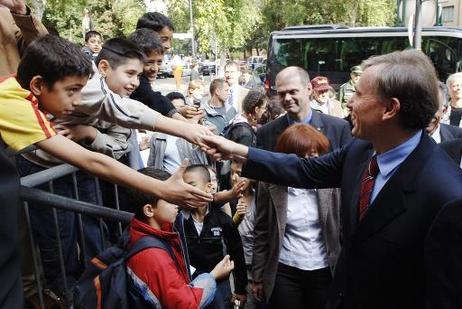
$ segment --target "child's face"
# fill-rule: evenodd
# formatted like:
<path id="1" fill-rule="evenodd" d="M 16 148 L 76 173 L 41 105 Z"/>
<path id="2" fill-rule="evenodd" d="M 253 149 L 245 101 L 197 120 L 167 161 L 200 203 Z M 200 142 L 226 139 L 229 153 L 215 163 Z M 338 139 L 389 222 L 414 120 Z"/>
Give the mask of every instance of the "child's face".
<path id="1" fill-rule="evenodd" d="M 51 114 L 56 117 L 68 115 L 72 113 L 76 106 L 81 103 L 81 91 L 88 80 L 88 76 L 68 76 L 60 80 L 56 81 L 50 89 L 43 83 L 40 87 L 31 86 L 31 90 L 38 99 L 40 107 L 42 110 Z"/>
<path id="2" fill-rule="evenodd" d="M 183 179 L 185 183 L 189 184 L 199 189 L 208 193 L 211 193 L 211 183 L 203 180 L 201 176 L 199 173 L 193 172 L 185 172 L 183 175 Z"/>
<path id="3" fill-rule="evenodd" d="M 154 210 L 154 215 L 153 217 L 160 226 L 164 223 L 173 223 L 175 220 L 178 213 L 178 206 L 161 199 L 159 199 Z"/>
<path id="4" fill-rule="evenodd" d="M 129 97 L 134 90 L 139 86 L 139 77 L 143 70 L 143 63 L 138 59 L 129 59 L 123 64 L 118 66 L 114 70 L 106 60 L 101 60 L 98 67 L 102 76 L 104 76 L 107 84 L 110 90 L 122 97 Z"/>
<path id="5" fill-rule="evenodd" d="M 151 82 L 155 81 L 156 78 L 163 60 L 163 54 L 160 54 L 156 52 L 151 52 L 147 57 L 143 70 L 143 75 Z"/>
<path id="6" fill-rule="evenodd" d="M 100 36 L 91 36 L 85 44 L 94 54 L 95 52 L 95 54 L 100 52 L 102 48 L 102 41 Z"/>
<path id="7" fill-rule="evenodd" d="M 167 27 L 163 27 L 158 33 L 160 37 L 164 51 L 168 51 L 171 47 L 171 43 L 173 35 L 173 30 Z"/>
<path id="8" fill-rule="evenodd" d="M 211 187 L 211 194 L 217 193 L 218 187 L 218 183 L 215 171 L 210 168 L 207 170 L 209 170 L 211 182 L 210 181 Z"/>
<path id="9" fill-rule="evenodd" d="M 241 178 L 242 164 L 235 161 L 232 161 L 231 164 L 231 179 L 232 185 L 234 185 L 243 180 L 245 181 L 245 186 L 244 184 L 243 190 L 245 190 L 249 187 L 250 183 L 250 181 L 248 178 L 242 177 Z"/>

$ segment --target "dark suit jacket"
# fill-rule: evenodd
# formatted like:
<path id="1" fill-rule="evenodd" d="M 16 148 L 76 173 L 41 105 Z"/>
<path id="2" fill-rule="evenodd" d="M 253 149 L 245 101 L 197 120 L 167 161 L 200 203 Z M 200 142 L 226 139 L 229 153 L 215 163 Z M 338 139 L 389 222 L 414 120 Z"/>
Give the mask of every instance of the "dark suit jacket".
<path id="1" fill-rule="evenodd" d="M 338 308 L 342 304 L 344 309 L 423 308 L 427 296 L 425 292 L 424 249 L 426 236 L 435 217 L 445 204 L 456 199 L 462 198 L 462 170 L 456 167 L 430 138 L 425 133 L 419 144 L 387 182 L 371 205 L 362 222 L 358 224 L 358 211 L 360 178 L 373 152 L 372 146 L 365 141 L 354 140 L 345 147 L 318 158 L 301 159 L 294 155 L 277 154 L 251 148 L 249 152 L 249 158 L 242 171 L 242 176 L 294 187 L 315 188 L 340 187 L 342 195 L 341 215 L 343 236 L 342 250 L 337 264 L 328 303 L 328 308 Z M 455 247 L 461 244 L 453 242 Z M 458 278 L 462 278 L 462 274 L 458 274 Z"/>
<path id="2" fill-rule="evenodd" d="M 428 293 L 427 304 L 427 308 L 439 308 L 443 309 L 462 308 L 462 282 L 461 278 L 462 268 L 462 232 L 462 200 L 459 200 L 443 208 L 440 212 L 432 225 L 429 235 L 426 241 L 425 254 L 426 280 Z"/>
<path id="3" fill-rule="evenodd" d="M 440 132 L 441 142 L 445 142 L 453 140 L 458 138 L 462 138 L 462 128 L 450 125 L 444 124 L 440 124 Z"/>
<path id="4" fill-rule="evenodd" d="M 453 161 L 458 165 L 460 165 L 462 154 L 462 138 L 457 138 L 459 139 L 450 140 L 452 141 L 443 142 L 439 144 L 442 149 L 446 151 L 446 152 Z"/>
<path id="5" fill-rule="evenodd" d="M 335 117 L 323 114 L 312 109 L 312 116 L 311 125 L 327 136 L 331 144 L 331 149 L 336 149 L 347 143 L 351 140 L 351 130 L 348 124 L 345 120 Z M 281 134 L 289 125 L 288 120 L 286 115 L 284 115 L 266 124 L 257 130 L 257 147 L 266 150 L 274 150 L 278 139 Z"/>

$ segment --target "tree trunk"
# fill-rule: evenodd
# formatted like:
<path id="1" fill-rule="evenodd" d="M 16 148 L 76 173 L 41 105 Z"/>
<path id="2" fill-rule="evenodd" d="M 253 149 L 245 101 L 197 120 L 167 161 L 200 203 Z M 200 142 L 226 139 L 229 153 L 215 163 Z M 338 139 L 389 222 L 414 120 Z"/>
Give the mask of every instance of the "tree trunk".
<path id="1" fill-rule="evenodd" d="M 31 6 L 34 16 L 38 18 L 40 20 L 42 19 L 46 4 L 46 0 L 32 0 L 32 2 Z"/>

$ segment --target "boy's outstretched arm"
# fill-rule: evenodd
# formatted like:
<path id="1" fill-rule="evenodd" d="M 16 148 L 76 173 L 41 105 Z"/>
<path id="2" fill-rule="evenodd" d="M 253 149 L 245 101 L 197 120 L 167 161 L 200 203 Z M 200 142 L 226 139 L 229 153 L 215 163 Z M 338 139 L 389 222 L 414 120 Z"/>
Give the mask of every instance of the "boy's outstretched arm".
<path id="1" fill-rule="evenodd" d="M 180 206 L 191 207 L 205 206 L 208 202 L 212 201 L 212 196 L 184 182 L 182 175 L 186 166 L 185 162 L 167 181 L 160 181 L 141 174 L 130 168 L 107 156 L 99 153 L 90 151 L 62 136 L 57 135 L 47 139 L 36 143 L 37 147 L 60 159 L 109 181 L 114 182 L 120 185 L 127 186 L 140 191 L 163 199 L 169 202 Z"/>

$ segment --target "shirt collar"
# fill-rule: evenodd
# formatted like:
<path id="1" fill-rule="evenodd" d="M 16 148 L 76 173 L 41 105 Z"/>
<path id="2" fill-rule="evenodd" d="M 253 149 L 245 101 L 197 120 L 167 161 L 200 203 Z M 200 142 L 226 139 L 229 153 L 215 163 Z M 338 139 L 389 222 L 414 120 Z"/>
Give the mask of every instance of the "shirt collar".
<path id="1" fill-rule="evenodd" d="M 416 148 L 420 141 L 422 136 L 422 131 L 420 130 L 414 135 L 406 141 L 392 149 L 384 153 L 377 155 L 377 160 L 379 168 L 380 174 L 384 177 L 386 177 L 392 172 L 409 156 L 412 151 Z"/>
<path id="2" fill-rule="evenodd" d="M 289 125 L 292 125 L 296 123 L 311 124 L 312 116 L 312 111 L 310 108 L 308 115 L 301 121 L 297 121 L 291 118 L 289 114 L 290 113 L 286 113 L 286 115 Z"/>
<path id="3" fill-rule="evenodd" d="M 437 127 L 431 136 L 435 141 L 436 143 L 440 143 L 441 142 L 441 138 L 440 131 L 441 126 L 439 123 Z"/>

